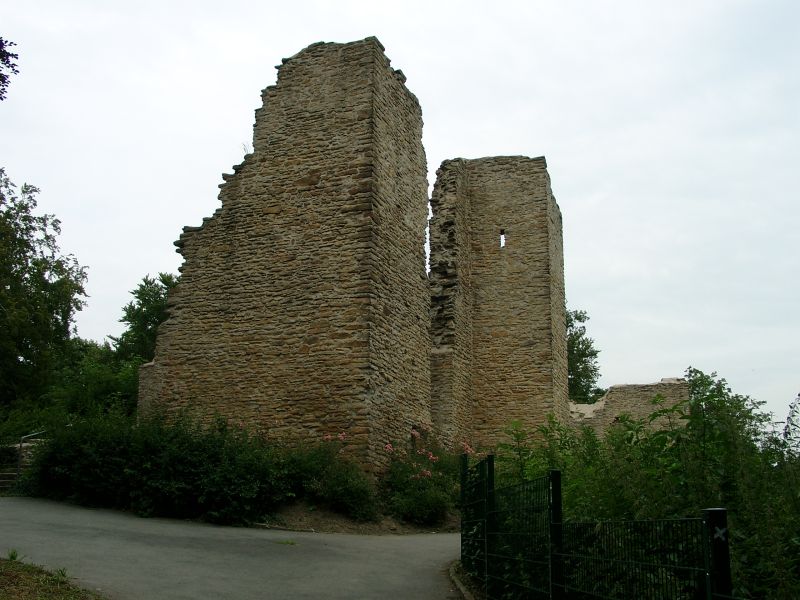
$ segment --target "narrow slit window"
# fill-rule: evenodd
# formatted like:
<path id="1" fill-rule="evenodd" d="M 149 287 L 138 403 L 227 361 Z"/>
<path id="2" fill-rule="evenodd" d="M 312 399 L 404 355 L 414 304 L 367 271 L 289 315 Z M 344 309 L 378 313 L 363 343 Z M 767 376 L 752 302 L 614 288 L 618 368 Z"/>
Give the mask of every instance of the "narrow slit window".
<path id="1" fill-rule="evenodd" d="M 501 228 L 500 233 L 500 246 L 501 248 L 505 247 L 506 243 L 506 239 L 505 230 Z"/>

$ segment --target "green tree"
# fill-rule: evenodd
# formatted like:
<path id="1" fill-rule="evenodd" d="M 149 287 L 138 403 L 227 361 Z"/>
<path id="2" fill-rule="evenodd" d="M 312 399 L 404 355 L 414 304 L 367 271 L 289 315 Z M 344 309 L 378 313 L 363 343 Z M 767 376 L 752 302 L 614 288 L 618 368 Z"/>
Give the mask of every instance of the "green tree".
<path id="1" fill-rule="evenodd" d="M 57 241 L 61 223 L 52 215 L 35 215 L 37 187 L 25 184 L 18 190 L 0 168 L 0 408 L 17 400 L 38 398 L 50 381 L 55 367 L 70 338 L 74 315 L 84 304 L 85 267 L 80 266 L 74 256 L 61 254 Z"/>
<path id="2" fill-rule="evenodd" d="M 123 317 L 119 320 L 127 325 L 127 329 L 117 338 L 113 337 L 118 355 L 121 360 L 131 360 L 138 359 L 143 362 L 151 361 L 154 356 L 156 339 L 158 327 L 167 317 L 167 298 L 169 291 L 178 283 L 178 276 L 167 273 L 160 273 L 156 279 L 147 275 L 131 293 L 135 298 L 123 308 Z"/>
<path id="3" fill-rule="evenodd" d="M 0 36 L 0 101 L 5 100 L 10 78 L 10 74 L 18 74 L 18 70 L 15 62 L 18 58 L 18 55 L 7 50 L 16 43 L 2 39 Z"/>
<path id="4" fill-rule="evenodd" d="M 570 400 L 580 403 L 593 403 L 601 397 L 606 390 L 597 387 L 597 382 L 600 376 L 600 371 L 597 359 L 600 351 L 594 347 L 594 340 L 587 336 L 585 324 L 589 319 L 587 312 L 580 310 L 567 310 L 566 315 L 568 366 L 568 391 Z"/>
<path id="5" fill-rule="evenodd" d="M 111 410 L 120 411 L 130 416 L 135 412 L 138 383 L 138 370 L 141 360 L 135 359 L 131 360 L 121 358 L 108 342 L 101 343 L 76 337 L 71 340 L 57 371 L 57 377 L 46 395 L 46 399 L 63 408 L 66 413 L 72 415 L 88 415 L 105 413 Z"/>
<path id="6" fill-rule="evenodd" d="M 789 450 L 800 458 L 800 394 L 797 396 L 790 405 L 783 436 Z"/>
<path id="7" fill-rule="evenodd" d="M 625 519 L 657 519 L 696 516 L 703 508 L 724 507 L 728 509 L 733 579 L 737 598 L 795 599 L 800 597 L 800 456 L 791 451 L 784 436 L 773 426 L 770 415 L 762 412 L 763 403 L 733 392 L 725 380 L 690 367 L 685 373 L 690 389 L 689 399 L 674 406 L 659 406 L 647 419 L 622 418 L 599 437 L 589 428 L 577 429 L 551 419 L 533 437 L 522 438 L 523 448 L 500 446 L 497 464 L 516 474 L 522 470 L 527 478 L 540 476 L 549 467 L 563 470 L 564 519 L 583 521 Z M 519 469 L 520 456 L 525 464 Z"/>

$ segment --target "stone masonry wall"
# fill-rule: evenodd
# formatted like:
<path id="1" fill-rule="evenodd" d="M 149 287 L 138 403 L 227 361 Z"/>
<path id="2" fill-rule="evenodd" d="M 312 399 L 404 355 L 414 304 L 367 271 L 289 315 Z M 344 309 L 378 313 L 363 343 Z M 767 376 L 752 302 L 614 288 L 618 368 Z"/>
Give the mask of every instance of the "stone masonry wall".
<path id="1" fill-rule="evenodd" d="M 670 407 L 689 398 L 689 385 L 686 380 L 679 378 L 664 378 L 660 382 L 649 384 L 631 384 L 611 386 L 603 397 L 594 404 L 578 404 L 570 402 L 571 419 L 574 424 L 590 426 L 601 436 L 623 413 L 637 420 L 646 418 L 660 407 Z M 653 422 L 654 427 L 666 425 L 664 417 Z M 653 401 L 658 396 L 662 397 L 662 404 L 658 407 Z"/>
<path id="2" fill-rule="evenodd" d="M 281 65 L 276 85 L 263 90 L 263 107 L 256 111 L 253 150 L 220 187 L 221 207 L 199 227 L 187 227 L 177 244 L 184 258 L 180 282 L 170 295 L 170 318 L 160 327 L 155 359 L 140 371 L 140 409 L 162 406 L 170 413 L 185 411 L 208 421 L 217 413 L 281 439 L 347 431 L 352 451 L 367 465 L 379 462 L 382 443 L 407 437 L 409 427 L 430 425 L 429 392 L 428 294 L 425 285 L 423 247 L 426 216 L 425 158 L 421 143 L 421 112 L 416 98 L 405 88 L 402 73 L 392 70 L 377 38 L 346 44 L 314 43 Z"/>
<path id="3" fill-rule="evenodd" d="M 432 415 L 438 437 L 447 448 L 464 441 L 472 442 L 472 417 L 474 398 L 472 391 L 473 335 L 472 323 L 473 293 L 471 273 L 471 252 L 470 201 L 468 189 L 466 160 L 458 159 L 444 162 L 438 171 L 431 201 L 430 242 L 431 336 L 431 361 Z"/>
<path id="4" fill-rule="evenodd" d="M 437 427 L 447 442 L 462 437 L 487 447 L 503 440 L 502 430 L 514 419 L 533 429 L 551 412 L 564 421 L 568 418 L 563 261 L 560 212 L 553 197 L 544 158 L 496 157 L 473 160 L 446 161 L 440 169 L 432 203 L 431 246 L 432 329 L 432 412 Z M 506 244 L 501 247 L 501 234 Z"/>
<path id="5" fill-rule="evenodd" d="M 374 71 L 373 127 L 374 151 L 373 174 L 374 186 L 371 211 L 368 216 L 371 223 L 371 245 L 367 260 L 370 271 L 370 391 L 367 400 L 370 406 L 371 432 L 370 448 L 379 450 L 373 461 L 385 459 L 384 444 L 408 440 L 411 428 L 430 429 L 432 425 L 430 408 L 429 329 L 429 297 L 425 261 L 425 233 L 428 215 L 427 163 L 422 143 L 422 126 L 421 109 L 416 98 L 406 88 L 403 72 L 390 70 L 388 59 L 381 53 L 379 57 L 380 67 Z"/>

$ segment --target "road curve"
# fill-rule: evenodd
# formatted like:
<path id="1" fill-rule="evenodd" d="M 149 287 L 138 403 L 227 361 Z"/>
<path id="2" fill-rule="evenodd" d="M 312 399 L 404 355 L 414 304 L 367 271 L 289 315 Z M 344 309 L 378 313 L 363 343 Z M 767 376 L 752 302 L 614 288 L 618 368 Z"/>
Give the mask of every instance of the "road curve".
<path id="1" fill-rule="evenodd" d="M 399 599 L 441 600 L 461 598 L 447 578 L 447 567 L 459 554 L 459 534 L 435 534 L 371 536 L 296 532 L 215 526 L 167 519 L 145 519 L 115 511 L 79 507 L 38 499 L 0 496 L 0 556 L 6 557 L 8 550 L 15 549 L 26 561 L 54 569 L 63 568 L 80 586 L 98 591 L 115 600 L 161 599 L 165 600 L 334 599 Z"/>

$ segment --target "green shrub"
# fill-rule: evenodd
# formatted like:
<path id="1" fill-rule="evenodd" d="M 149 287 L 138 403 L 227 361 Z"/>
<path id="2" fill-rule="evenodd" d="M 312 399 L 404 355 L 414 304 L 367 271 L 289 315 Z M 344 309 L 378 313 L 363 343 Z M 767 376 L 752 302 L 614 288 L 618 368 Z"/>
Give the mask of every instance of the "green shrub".
<path id="1" fill-rule="evenodd" d="M 511 442 L 501 446 L 496 462 L 505 471 L 497 477 L 537 477 L 550 467 L 562 470 L 564 515 L 567 520 L 646 519 L 696 516 L 703 508 L 727 507 L 731 536 L 731 563 L 736 596 L 743 598 L 800 598 L 800 457 L 787 450 L 787 442 L 771 427 L 770 416 L 760 412 L 760 404 L 745 396 L 734 394 L 725 381 L 691 368 L 686 372 L 690 387 L 690 400 L 673 407 L 655 406 L 651 417 L 641 420 L 623 418 L 601 438 L 589 430 L 574 430 L 551 419 L 533 436 L 512 426 L 509 431 Z M 652 427 L 655 420 L 667 419 L 665 427 Z"/>
<path id="2" fill-rule="evenodd" d="M 351 461 L 340 459 L 332 463 L 323 478 L 319 481 L 315 496 L 334 510 L 358 520 L 373 520 L 378 514 L 375 488 L 372 482 L 360 467 Z"/>
<path id="3" fill-rule="evenodd" d="M 336 511 L 358 520 L 371 520 L 377 517 L 377 498 L 374 484 L 361 468 L 343 455 L 344 433 L 339 438 L 333 439 L 329 436 L 319 443 L 294 448 L 287 452 L 288 474 L 292 493 L 296 496 L 319 502 Z"/>
<path id="4" fill-rule="evenodd" d="M 18 457 L 18 451 L 16 447 L 12 445 L 6 446 L 0 444 L 0 465 L 5 465 L 16 464 Z"/>
<path id="5" fill-rule="evenodd" d="M 386 505 L 393 514 L 406 521 L 422 525 L 437 525 L 442 523 L 450 511 L 455 508 L 458 492 L 458 460 L 455 455 L 443 452 L 431 444 L 427 443 L 419 433 L 413 431 L 409 450 L 398 448 L 391 444 L 386 444 L 386 450 L 391 456 L 390 466 L 383 478 L 383 488 Z"/>
<path id="6" fill-rule="evenodd" d="M 290 497 L 305 497 L 358 520 L 375 519 L 377 502 L 374 483 L 357 465 L 342 456 L 339 442 L 329 442 L 292 449 L 274 446 L 243 430 L 229 427 L 222 419 L 215 428 L 204 428 L 185 419 L 170 423 L 158 418 L 134 422 L 122 413 L 77 418 L 72 425 L 53 429 L 49 434 L 49 441 L 41 447 L 23 484 L 23 490 L 31 494 L 88 505 L 131 510 L 143 516 L 200 519 L 216 523 L 240 524 L 262 519 Z"/>
<path id="7" fill-rule="evenodd" d="M 390 507 L 394 514 L 409 522 L 422 525 L 434 525 L 441 524 L 445 519 L 453 506 L 452 496 L 447 491 L 436 485 L 431 485 L 428 480 L 421 479 L 408 483 L 392 493 L 389 502 Z"/>
<path id="8" fill-rule="evenodd" d="M 220 523 L 245 523 L 268 515 L 288 494 L 288 485 L 283 458 L 280 452 L 245 432 L 231 431 L 226 427 L 204 430 L 185 421 L 169 425 L 162 420 L 145 420 L 137 424 L 120 414 L 78 420 L 71 426 L 52 431 L 49 440 L 38 452 L 24 485 L 28 493 L 87 505 L 129 509 L 141 515 L 200 519 Z"/>
<path id="9" fill-rule="evenodd" d="M 20 403 L 4 409 L 0 406 L 0 444 L 6 444 L 19 443 L 20 437 L 36 432 L 44 430 L 48 431 L 64 427 L 72 421 L 73 416 L 69 414 L 63 406 L 50 404 L 42 405 Z"/>
<path id="10" fill-rule="evenodd" d="M 48 441 L 39 446 L 34 456 L 32 467 L 22 484 L 23 489 L 32 494 L 94 506 L 125 508 L 127 504 L 127 484 L 125 468 L 128 461 L 127 452 L 129 447 L 130 425 L 127 419 L 114 416 L 103 419 L 79 420 L 73 424 L 48 431 Z"/>

